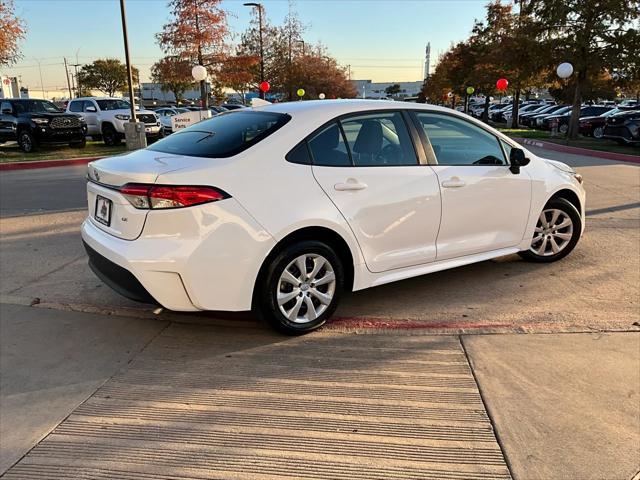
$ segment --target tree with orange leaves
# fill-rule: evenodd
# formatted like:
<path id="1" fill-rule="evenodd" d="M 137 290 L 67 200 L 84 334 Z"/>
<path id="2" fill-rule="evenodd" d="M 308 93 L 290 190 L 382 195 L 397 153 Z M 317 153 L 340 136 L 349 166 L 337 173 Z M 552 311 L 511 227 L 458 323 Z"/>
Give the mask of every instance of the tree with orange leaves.
<path id="1" fill-rule="evenodd" d="M 158 43 L 164 52 L 188 61 L 193 65 L 202 65 L 206 67 L 219 62 L 223 59 L 225 51 L 225 42 L 229 34 L 226 11 L 221 8 L 221 0 L 170 0 L 168 5 L 171 10 L 172 20 L 164 26 L 162 31 L 156 35 Z M 203 106 L 207 105 L 207 97 L 204 80 L 200 84 Z"/>
<path id="2" fill-rule="evenodd" d="M 174 56 L 167 56 L 154 63 L 151 69 L 151 77 L 153 81 L 161 84 L 162 91 L 169 91 L 173 93 L 178 103 L 182 100 L 184 92 L 192 86 L 194 81 L 191 75 L 191 66 L 188 60 L 181 59 Z"/>
<path id="3" fill-rule="evenodd" d="M 13 0 L 0 0 L 0 66 L 8 66 L 13 64 L 19 60 L 21 56 L 18 46 L 18 42 L 26 36 L 26 28 L 24 23 L 21 18 L 16 17 L 15 13 Z"/>

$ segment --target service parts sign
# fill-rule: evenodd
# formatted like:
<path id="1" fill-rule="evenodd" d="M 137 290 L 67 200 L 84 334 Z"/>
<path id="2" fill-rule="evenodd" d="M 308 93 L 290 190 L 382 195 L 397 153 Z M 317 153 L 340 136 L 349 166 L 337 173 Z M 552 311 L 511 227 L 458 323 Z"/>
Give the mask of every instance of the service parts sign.
<path id="1" fill-rule="evenodd" d="M 211 117 L 211 112 L 207 110 L 208 111 L 193 111 L 172 116 L 171 118 L 172 128 L 173 132 L 183 129 L 201 121 Z"/>

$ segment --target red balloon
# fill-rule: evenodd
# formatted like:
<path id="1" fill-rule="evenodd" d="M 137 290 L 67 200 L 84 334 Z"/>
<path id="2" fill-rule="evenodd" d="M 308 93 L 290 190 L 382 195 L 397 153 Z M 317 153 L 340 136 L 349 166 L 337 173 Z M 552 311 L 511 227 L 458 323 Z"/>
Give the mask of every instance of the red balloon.
<path id="1" fill-rule="evenodd" d="M 501 78 L 496 82 L 496 86 L 499 91 L 505 91 L 508 87 L 508 80 L 504 78 Z"/>
<path id="2" fill-rule="evenodd" d="M 259 87 L 262 92 L 268 92 L 270 88 L 270 84 L 266 81 L 264 81 L 260 83 Z"/>

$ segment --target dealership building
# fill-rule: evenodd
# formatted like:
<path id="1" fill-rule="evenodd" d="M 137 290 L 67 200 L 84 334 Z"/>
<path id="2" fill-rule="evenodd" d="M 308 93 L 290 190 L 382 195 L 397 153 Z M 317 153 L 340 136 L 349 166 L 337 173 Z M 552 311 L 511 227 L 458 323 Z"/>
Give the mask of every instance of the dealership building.
<path id="1" fill-rule="evenodd" d="M 393 95 L 393 98 L 399 98 L 414 97 L 418 95 L 421 90 L 423 85 L 423 81 L 403 82 L 374 82 L 371 80 L 352 80 L 352 83 L 356 89 L 358 98 L 377 99 L 383 99 L 391 96 L 386 93 L 386 89 L 396 84 L 400 86 L 400 93 Z"/>

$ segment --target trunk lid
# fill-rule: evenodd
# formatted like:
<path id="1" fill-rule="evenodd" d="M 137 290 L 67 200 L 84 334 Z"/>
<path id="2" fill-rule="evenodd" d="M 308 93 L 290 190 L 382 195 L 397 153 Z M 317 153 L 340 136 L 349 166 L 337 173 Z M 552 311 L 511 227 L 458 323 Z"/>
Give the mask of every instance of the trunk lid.
<path id="1" fill-rule="evenodd" d="M 117 189 L 128 183 L 155 183 L 158 177 L 163 174 L 189 167 L 199 160 L 178 155 L 168 154 L 143 149 L 127 154 L 108 158 L 88 163 L 88 182 L 87 187 L 88 209 L 90 221 L 100 229 L 119 238 L 127 240 L 134 240 L 139 237 L 142 232 L 149 210 L 136 209 Z"/>

